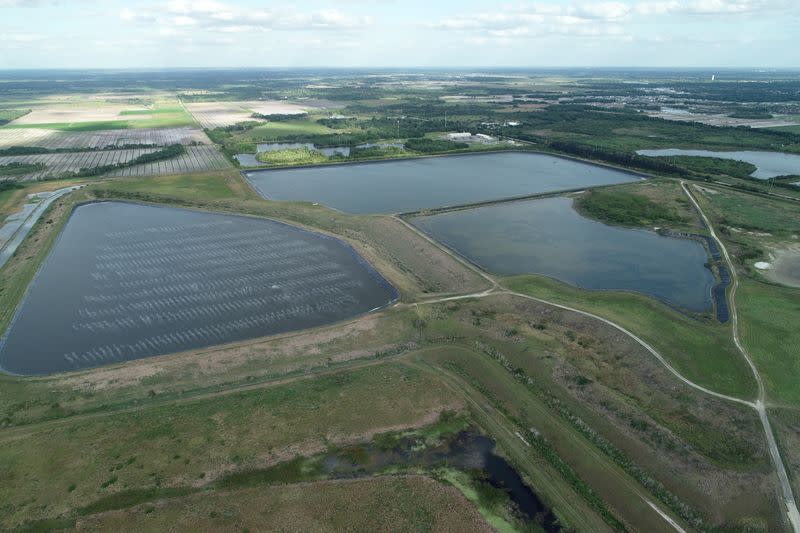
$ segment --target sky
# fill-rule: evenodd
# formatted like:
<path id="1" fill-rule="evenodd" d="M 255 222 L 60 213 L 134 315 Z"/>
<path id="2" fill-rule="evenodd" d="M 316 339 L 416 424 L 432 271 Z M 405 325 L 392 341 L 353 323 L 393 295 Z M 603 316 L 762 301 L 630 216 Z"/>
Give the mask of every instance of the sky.
<path id="1" fill-rule="evenodd" d="M 514 2 L 431 0 L 305 0 L 301 2 L 237 0 L 0 0 L 0 68 L 320 67 L 507 67 L 604 66 L 800 68 L 796 37 L 800 34 L 800 0 L 617 0 L 609 1 L 553 0 Z"/>

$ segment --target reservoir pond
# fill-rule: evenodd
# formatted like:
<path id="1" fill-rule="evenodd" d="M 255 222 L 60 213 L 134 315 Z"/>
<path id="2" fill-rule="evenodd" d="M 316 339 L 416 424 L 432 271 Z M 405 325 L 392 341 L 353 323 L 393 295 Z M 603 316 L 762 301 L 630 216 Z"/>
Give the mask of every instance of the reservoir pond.
<path id="1" fill-rule="evenodd" d="M 272 220 L 118 202 L 101 202 L 77 206 L 22 300 L 0 348 L 0 367 L 7 372 L 25 375 L 47 374 L 199 348 L 333 323 L 385 306 L 397 298 L 396 291 L 345 242 Z"/>
<path id="2" fill-rule="evenodd" d="M 654 149 L 652 150 L 640 150 L 636 153 L 640 155 L 658 157 L 681 156 L 695 156 L 710 157 L 743 161 L 756 165 L 757 169 L 751 176 L 760 179 L 767 179 L 784 175 L 800 175 L 800 155 L 776 152 L 752 151 L 716 151 L 681 149 Z"/>
<path id="3" fill-rule="evenodd" d="M 662 236 L 652 231 L 609 226 L 583 217 L 573 209 L 571 198 L 558 197 L 500 204 L 413 218 L 412 223 L 433 237 L 486 270 L 502 275 L 541 274 L 583 288 L 634 291 L 652 296 L 672 305 L 696 312 L 703 312 L 711 309 L 711 290 L 716 280 L 705 264 L 708 260 L 705 247 L 695 240 Z"/>
<path id="4" fill-rule="evenodd" d="M 358 214 L 385 214 L 472 203 L 505 198 L 641 180 L 637 175 L 605 167 L 543 154 L 516 152 L 437 157 L 353 164 L 250 171 L 245 174 L 250 183 L 265 198 L 277 200 L 318 202 L 344 212 Z"/>

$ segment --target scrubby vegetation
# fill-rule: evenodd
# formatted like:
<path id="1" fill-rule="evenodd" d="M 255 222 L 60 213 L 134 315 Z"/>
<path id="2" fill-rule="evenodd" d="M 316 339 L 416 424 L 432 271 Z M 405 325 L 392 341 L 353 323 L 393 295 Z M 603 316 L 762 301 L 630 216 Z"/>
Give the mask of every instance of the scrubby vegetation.
<path id="1" fill-rule="evenodd" d="M 405 143 L 405 147 L 409 150 L 424 153 L 437 153 L 470 148 L 467 143 L 433 139 L 422 137 L 424 138 L 410 138 Z"/>
<path id="2" fill-rule="evenodd" d="M 581 195 L 575 201 L 575 207 L 583 214 L 607 223 L 628 226 L 668 226 L 672 224 L 682 224 L 686 220 L 673 209 L 655 202 L 644 196 L 633 193 L 620 191 L 592 190 Z"/>
<path id="3" fill-rule="evenodd" d="M 29 163 L 13 162 L 4 165 L 0 165 L 0 177 L 10 177 L 32 173 L 37 172 L 47 167 L 42 163 Z"/>
<path id="4" fill-rule="evenodd" d="M 263 163 L 273 165 L 303 165 L 324 163 L 330 159 L 322 153 L 318 151 L 303 147 L 304 148 L 280 150 L 261 152 L 256 155 L 256 159 Z"/>

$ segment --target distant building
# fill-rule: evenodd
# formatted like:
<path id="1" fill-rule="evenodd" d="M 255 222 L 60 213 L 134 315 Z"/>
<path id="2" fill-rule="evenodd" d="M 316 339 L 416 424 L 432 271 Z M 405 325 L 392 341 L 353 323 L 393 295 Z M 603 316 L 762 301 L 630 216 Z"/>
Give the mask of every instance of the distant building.
<path id="1" fill-rule="evenodd" d="M 471 139 L 472 135 L 470 132 L 455 132 L 453 133 L 448 133 L 447 135 L 447 139 L 452 140 L 467 140 Z"/>
<path id="2" fill-rule="evenodd" d="M 484 141 L 490 142 L 495 140 L 495 138 L 489 135 L 488 135 L 480 133 L 473 136 L 479 140 Z"/>
<path id="3" fill-rule="evenodd" d="M 515 127 L 520 125 L 520 122 L 516 121 L 509 121 L 502 124 L 505 126 Z"/>

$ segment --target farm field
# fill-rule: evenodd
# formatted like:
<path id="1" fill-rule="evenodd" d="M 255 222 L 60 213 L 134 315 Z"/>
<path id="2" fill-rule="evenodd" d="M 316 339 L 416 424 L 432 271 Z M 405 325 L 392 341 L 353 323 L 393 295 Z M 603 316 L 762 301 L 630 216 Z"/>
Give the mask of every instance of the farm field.
<path id="1" fill-rule="evenodd" d="M 43 103 L 33 106 L 30 112 L 6 124 L 3 128 L 37 128 L 61 131 L 92 131 L 137 128 L 149 128 L 191 126 L 195 124 L 190 114 L 174 100 L 168 101 L 158 100 L 148 107 L 132 104 L 122 104 L 102 99 L 94 101 L 78 100 L 80 101 L 51 104 Z"/>
<path id="2" fill-rule="evenodd" d="M 176 128 L 119 130 L 101 130 L 89 132 L 66 132 L 35 128 L 13 129 L 0 129 L 0 150 L 14 146 L 34 146 L 52 149 L 70 149 L 81 148 L 94 149 L 131 144 L 152 144 L 162 146 L 177 144 L 212 144 L 205 133 L 196 128 L 188 127 Z"/>
<path id="3" fill-rule="evenodd" d="M 211 129 L 224 127 L 247 121 L 263 121 L 263 119 L 255 119 L 250 116 L 254 113 L 265 115 L 276 114 L 301 114 L 307 111 L 307 107 L 286 102 L 264 101 L 246 102 L 203 102 L 187 103 L 186 108 L 203 128 Z"/>
<path id="4" fill-rule="evenodd" d="M 25 163 L 43 163 L 46 167 L 34 173 L 15 177 L 20 180 L 36 180 L 60 177 L 66 173 L 79 171 L 81 169 L 126 162 L 142 155 L 155 152 L 158 148 L 140 148 L 140 149 L 106 150 L 83 152 L 54 153 L 14 156 L 0 156 L 0 165 L 16 162 Z M 111 172 L 109 176 L 120 177 L 176 174 L 188 172 L 229 169 L 231 164 L 212 146 L 188 146 L 185 154 L 173 159 L 128 167 Z"/>

